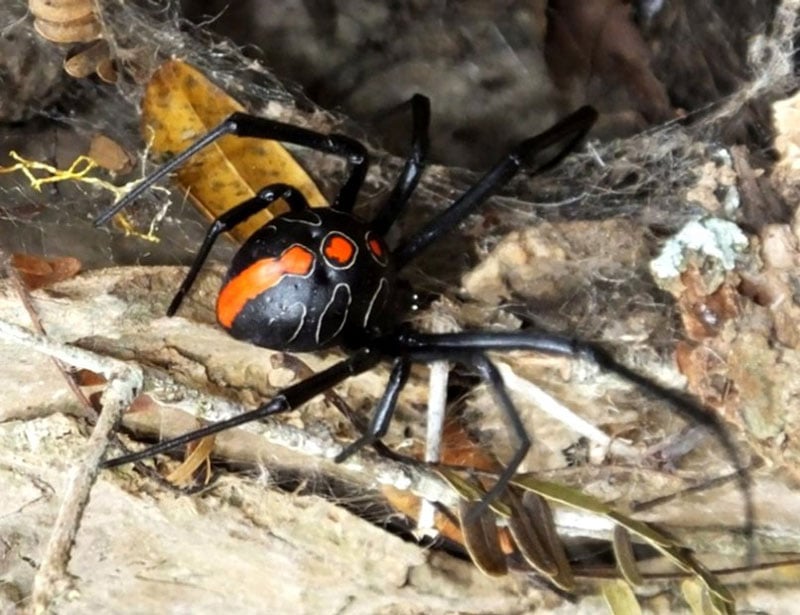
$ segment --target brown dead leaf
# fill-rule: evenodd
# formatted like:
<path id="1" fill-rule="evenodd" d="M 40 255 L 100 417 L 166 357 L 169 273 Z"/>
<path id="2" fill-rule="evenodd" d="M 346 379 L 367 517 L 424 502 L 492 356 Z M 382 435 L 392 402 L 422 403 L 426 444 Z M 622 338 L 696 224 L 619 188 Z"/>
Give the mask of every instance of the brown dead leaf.
<path id="1" fill-rule="evenodd" d="M 476 444 L 458 421 L 449 419 L 443 425 L 441 463 L 453 467 L 462 467 L 485 472 L 497 472 L 501 469 L 496 459 Z M 421 505 L 420 498 L 409 492 L 387 487 L 383 487 L 382 492 L 391 505 L 397 510 L 412 519 L 418 519 Z M 434 518 L 435 528 L 445 537 L 463 545 L 465 540 L 460 527 L 448 516 L 437 512 Z M 515 550 L 508 532 L 505 528 L 496 528 L 501 550 L 507 555 Z M 415 456 L 422 458 L 421 449 Z"/>
<path id="2" fill-rule="evenodd" d="M 14 267 L 28 290 L 33 290 L 51 285 L 73 277 L 81 271 L 81 263 L 78 259 L 70 257 L 61 257 L 49 259 L 31 254 L 15 253 L 11 258 Z"/>
<path id="3" fill-rule="evenodd" d="M 64 63 L 64 69 L 66 73 L 75 78 L 86 78 L 96 73 L 105 83 L 115 83 L 118 76 L 113 62 L 111 58 L 109 44 L 104 40 L 99 40 L 67 58 Z"/>
<path id="4" fill-rule="evenodd" d="M 466 500 L 459 501 L 458 515 L 464 538 L 463 543 L 475 564 L 486 576 L 502 576 L 508 573 L 508 565 L 506 555 L 503 551 L 498 538 L 496 520 L 493 514 L 476 515 L 472 514 L 479 503 Z"/>
<path id="5" fill-rule="evenodd" d="M 80 369 L 75 372 L 75 379 L 78 385 L 84 387 L 96 386 L 104 384 L 107 382 L 106 378 L 101 374 L 85 369 Z"/>
<path id="6" fill-rule="evenodd" d="M 116 173 L 125 173 L 131 170 L 133 166 L 133 158 L 124 148 L 115 141 L 103 134 L 98 134 L 93 137 L 90 146 L 88 156 L 93 160 L 101 167 Z"/>

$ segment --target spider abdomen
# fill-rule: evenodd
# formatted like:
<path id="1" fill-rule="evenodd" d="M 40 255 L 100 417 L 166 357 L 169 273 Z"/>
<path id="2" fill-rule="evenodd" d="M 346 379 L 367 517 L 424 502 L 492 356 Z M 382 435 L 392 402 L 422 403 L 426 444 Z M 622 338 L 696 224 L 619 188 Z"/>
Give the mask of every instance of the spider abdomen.
<path id="1" fill-rule="evenodd" d="M 298 212 L 292 211 L 275 218 L 252 235 L 236 254 L 223 283 L 217 302 L 217 320 L 233 337 L 276 350 L 305 351 L 359 339 L 380 326 L 385 306 L 394 289 L 395 271 L 388 248 L 380 237 L 361 221 L 349 214 L 326 208 L 316 208 Z"/>

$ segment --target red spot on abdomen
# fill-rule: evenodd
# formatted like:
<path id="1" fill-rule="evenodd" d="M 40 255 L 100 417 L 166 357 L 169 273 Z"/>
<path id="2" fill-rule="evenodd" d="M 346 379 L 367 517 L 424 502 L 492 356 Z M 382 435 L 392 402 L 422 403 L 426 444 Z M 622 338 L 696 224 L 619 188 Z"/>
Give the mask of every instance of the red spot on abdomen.
<path id="1" fill-rule="evenodd" d="M 221 290 L 217 302 L 216 310 L 218 321 L 225 327 L 230 329 L 236 317 L 248 302 L 276 285 L 287 275 L 305 276 L 309 274 L 312 269 L 315 258 L 312 252 L 303 246 L 295 244 L 286 249 L 278 258 L 269 258 L 258 260 L 227 282 Z"/>
<path id="2" fill-rule="evenodd" d="M 324 238 L 321 246 L 323 255 L 330 265 L 339 268 L 347 267 L 354 259 L 357 252 L 357 248 L 351 239 L 340 233 L 336 232 L 331 232 Z"/>
<path id="3" fill-rule="evenodd" d="M 385 245 L 381 239 L 380 239 L 370 231 L 366 235 L 365 239 L 370 252 L 375 260 L 382 266 L 386 266 L 388 262 Z"/>
<path id="4" fill-rule="evenodd" d="M 369 247 L 373 254 L 380 258 L 384 257 L 384 252 L 383 247 L 377 239 L 374 238 L 369 241 Z"/>

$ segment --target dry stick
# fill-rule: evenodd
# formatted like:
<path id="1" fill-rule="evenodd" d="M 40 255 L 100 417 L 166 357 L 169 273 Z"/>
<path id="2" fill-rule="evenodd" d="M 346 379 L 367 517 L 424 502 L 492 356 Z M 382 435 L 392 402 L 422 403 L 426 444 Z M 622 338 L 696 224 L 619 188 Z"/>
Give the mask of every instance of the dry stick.
<path id="1" fill-rule="evenodd" d="M 8 276 L 18 295 L 23 306 L 27 312 L 34 330 L 42 336 L 46 335 L 37 311 L 32 303 L 29 290 L 22 281 L 15 267 L 9 261 L 5 267 Z M 89 401 L 72 376 L 66 369 L 63 363 L 56 358 L 51 357 L 54 364 L 66 382 L 67 386 L 73 393 L 83 410 L 81 417 L 86 419 L 93 425 L 97 420 L 97 414 Z"/>
<path id="2" fill-rule="evenodd" d="M 357 453 L 340 465 L 348 470 L 368 475 L 376 485 L 385 485 L 412 492 L 419 497 L 452 508 L 460 499 L 449 486 L 422 466 L 409 465 L 381 457 L 368 456 L 363 453 Z M 340 453 L 343 447 L 330 437 L 309 433 L 285 423 L 256 421 L 236 428 L 256 433 L 269 442 L 306 455 L 331 459 Z M 220 398 L 186 387 L 159 373 L 147 373 L 148 382 L 156 389 L 167 389 L 182 397 L 195 416 L 204 420 L 215 422 L 229 419 L 250 409 L 228 399 Z M 612 522 L 593 513 L 570 508 L 558 508 L 555 512 L 559 532 L 567 536 L 609 539 L 614 526 Z M 504 378 L 512 374 L 511 382 L 505 382 L 514 391 L 518 386 L 512 370 L 504 369 Z"/>
<path id="3" fill-rule="evenodd" d="M 460 499 L 446 482 L 421 463 L 416 465 L 362 452 L 358 452 L 336 466 L 370 477 L 373 487 L 390 486 L 400 490 L 410 491 L 420 497 L 439 502 L 446 506 L 454 506 Z M 257 434 L 270 443 L 305 455 L 332 460 L 343 450 L 344 446 L 332 438 L 329 433 L 316 431 L 312 433 L 280 421 L 253 421 L 235 428 Z M 217 397 L 182 385 L 161 372 L 147 371 L 146 376 L 149 388 L 160 390 L 169 390 L 184 400 L 181 406 L 184 410 L 205 421 L 212 422 L 223 421 L 242 414 L 252 409 L 226 398 Z"/>
<path id="4" fill-rule="evenodd" d="M 446 506 L 454 506 L 458 501 L 458 497 L 444 481 L 424 466 L 415 466 L 388 459 L 357 453 L 340 465 L 345 469 L 367 475 L 378 485 L 388 485 L 403 490 L 409 490 L 419 496 L 440 502 Z M 124 377 L 119 370 L 133 368 L 127 364 L 94 353 L 39 337 L 20 327 L 0 321 L 0 336 L 25 344 L 40 352 L 60 358 L 66 363 L 103 373 L 108 379 Z M 243 425 L 238 428 L 258 434 L 268 442 L 306 455 L 332 459 L 342 451 L 343 446 L 328 435 L 313 434 L 277 421 L 262 422 L 258 421 Z M 210 421 L 224 420 L 251 410 L 231 400 L 207 394 L 181 385 L 163 373 L 153 370 L 146 373 L 148 388 L 167 389 L 181 394 L 190 404 L 198 417 Z M 143 375 L 141 369 L 137 368 L 137 387 L 141 392 Z"/>
<path id="5" fill-rule="evenodd" d="M 447 361 L 435 361 L 429 365 L 429 388 L 427 413 L 426 446 L 424 458 L 425 463 L 439 463 L 441 459 L 442 438 L 446 412 L 447 390 L 450 366 Z M 436 509 L 432 501 L 428 499 L 421 499 L 417 525 L 417 529 L 424 534 L 435 534 L 436 532 L 434 520 Z"/>
<path id="6" fill-rule="evenodd" d="M 104 374 L 110 383 L 104 397 L 104 409 L 91 437 L 86 458 L 73 471 L 56 524 L 34 584 L 32 610 L 36 613 L 46 612 L 48 603 L 68 586 L 67 564 L 70 550 L 92 484 L 96 477 L 100 460 L 114 426 L 125 408 L 131 403 L 135 391 L 141 390 L 144 376 L 140 368 L 81 349 L 49 340 L 33 334 L 25 329 L 0 321 L 0 337 L 15 341 L 72 365 Z M 457 504 L 458 497 L 441 479 L 420 467 L 410 466 L 390 460 L 357 454 L 342 465 L 349 470 L 368 474 L 376 484 L 389 485 L 414 492 L 418 496 L 450 506 Z M 333 459 L 343 447 L 331 439 L 308 433 L 278 422 L 255 422 L 241 427 L 258 433 L 268 441 L 305 454 Z M 148 382 L 182 392 L 194 401 L 193 407 L 201 412 L 206 420 L 222 420 L 248 410 L 239 404 L 183 387 L 161 373 L 147 373 Z M 608 539 L 613 524 L 592 514 L 576 510 L 557 510 L 556 521 L 560 532 L 565 535 Z M 512 390 L 520 387 L 512 371 L 500 364 L 506 383 Z M 522 393 L 530 394 L 525 386 Z"/>
<path id="7" fill-rule="evenodd" d="M 604 447 L 611 452 L 622 457 L 633 459 L 639 458 L 641 454 L 634 446 L 620 440 L 615 440 L 557 400 L 533 383 L 517 375 L 508 363 L 498 361 L 497 366 L 507 387 L 512 391 L 522 396 L 536 405 L 538 409 L 548 414 L 566 426 L 590 440 Z"/>
<path id="8" fill-rule="evenodd" d="M 0 321 L 0 337 L 19 342 L 42 353 L 59 358 L 66 363 L 104 374 L 111 383 L 104 399 L 106 407 L 95 430 L 85 462 L 75 469 L 74 476 L 79 477 L 70 482 L 58 520 L 34 584 L 33 613 L 46 612 L 47 604 L 64 589 L 58 587 L 58 579 L 67 580 L 66 562 L 83 507 L 69 502 L 86 502 L 89 487 L 97 474 L 97 463 L 107 443 L 108 431 L 131 400 L 134 389 L 141 390 L 143 377 L 140 368 L 84 350 L 36 336 L 25 329 Z M 423 468 L 358 453 L 341 465 L 349 470 L 366 474 L 378 485 L 389 485 L 412 492 L 421 497 L 453 507 L 460 497 L 437 476 Z M 333 459 L 343 447 L 331 438 L 313 434 L 280 422 L 255 422 L 240 427 L 259 434 L 267 441 L 304 454 Z M 194 402 L 191 406 L 207 420 L 222 420 L 246 411 L 242 405 L 185 387 L 160 372 L 148 371 L 146 375 L 149 387 L 169 389 Z M 567 507 L 556 509 L 556 524 L 562 536 L 609 539 L 614 523 L 595 514 Z M 702 544 L 717 544 L 721 538 L 731 539 L 727 532 L 722 536 L 712 531 L 712 537 L 701 537 Z M 510 380 L 505 373 L 506 384 L 513 389 L 513 376 Z M 743 552 L 747 544 L 733 545 Z"/>
<path id="9" fill-rule="evenodd" d="M 76 348 L 59 344 L 14 325 L 0 321 L 0 336 L 19 343 L 69 364 L 103 374 L 109 382 L 103 397 L 102 411 L 88 442 L 88 450 L 83 460 L 71 469 L 60 509 L 33 583 L 30 612 L 37 615 L 48 612 L 54 599 L 68 591 L 71 581 L 67 568 L 75 538 L 83 513 L 88 502 L 91 488 L 99 472 L 99 465 L 119 419 L 143 384 L 143 373 L 138 367 Z"/>

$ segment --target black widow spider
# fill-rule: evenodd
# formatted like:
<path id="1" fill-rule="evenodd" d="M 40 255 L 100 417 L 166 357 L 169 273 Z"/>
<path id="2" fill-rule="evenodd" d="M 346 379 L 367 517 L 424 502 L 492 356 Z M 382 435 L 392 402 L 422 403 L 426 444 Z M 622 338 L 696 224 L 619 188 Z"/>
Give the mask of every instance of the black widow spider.
<path id="1" fill-rule="evenodd" d="M 266 186 L 254 197 L 225 212 L 212 223 L 190 269 L 167 311 L 170 316 L 176 312 L 219 236 L 281 198 L 289 205 L 289 211 L 271 220 L 252 235 L 237 252 L 224 279 L 217 303 L 217 321 L 234 337 L 275 350 L 304 351 L 339 345 L 351 352 L 350 357 L 286 389 L 256 409 L 103 463 L 108 468 L 137 461 L 232 427 L 296 408 L 351 376 L 367 371 L 386 359 L 393 361 L 388 383 L 363 436 L 344 448 L 334 460 L 339 463 L 362 447 L 375 444 L 386 433 L 400 393 L 408 379 L 411 363 L 447 360 L 474 369 L 487 384 L 520 444 L 484 500 L 484 505 L 496 498 L 509 484 L 532 444 L 496 366 L 485 354 L 489 351 L 526 350 L 558 355 L 581 356 L 618 373 L 673 404 L 685 416 L 716 431 L 738 469 L 742 468 L 736 449 L 716 416 L 680 393 L 665 388 L 616 362 L 603 349 L 567 337 L 527 330 L 511 332 L 468 331 L 448 334 L 422 334 L 401 323 L 402 314 L 394 314 L 392 300 L 397 273 L 428 246 L 462 222 L 524 166 L 534 175 L 556 165 L 584 138 L 598 117 L 594 108 L 583 106 L 542 133 L 519 143 L 456 201 L 393 250 L 382 239 L 408 203 L 425 166 L 428 149 L 429 100 L 417 94 L 410 101 L 413 117 L 413 149 L 392 192 L 373 220 L 367 223 L 351 213 L 368 169 L 369 156 L 363 144 L 340 134 L 327 134 L 238 112 L 231 116 L 141 182 L 130 193 L 99 215 L 94 225 L 103 225 L 144 191 L 203 148 L 225 135 L 282 141 L 345 157 L 352 169 L 330 208 L 311 208 L 300 192 L 286 183 Z"/>

